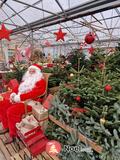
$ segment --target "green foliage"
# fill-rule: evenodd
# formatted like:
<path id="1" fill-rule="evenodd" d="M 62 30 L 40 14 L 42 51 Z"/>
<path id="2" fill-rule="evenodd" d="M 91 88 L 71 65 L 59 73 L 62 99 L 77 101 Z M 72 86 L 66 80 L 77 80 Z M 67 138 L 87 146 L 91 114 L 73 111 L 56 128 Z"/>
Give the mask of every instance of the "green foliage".
<path id="1" fill-rule="evenodd" d="M 65 82 L 66 84 L 69 80 L 70 82 L 69 76 L 71 72 L 71 65 L 60 64 L 55 66 L 54 65 L 52 72 L 52 76 L 50 76 L 49 81 L 49 87 L 59 86 L 59 84 Z"/>
<path id="2" fill-rule="evenodd" d="M 85 60 L 85 55 L 81 52 L 79 51 L 81 50 L 75 49 L 71 51 L 67 56 L 67 60 L 71 63 L 73 68 L 77 70 L 78 70 L 78 60 L 80 57 L 80 63 L 79 67 L 82 68 L 82 66 L 88 67 L 89 66 L 89 62 L 86 58 Z"/>
<path id="3" fill-rule="evenodd" d="M 14 66 L 14 70 L 11 72 L 6 74 L 6 80 L 9 81 L 12 79 L 17 79 L 19 83 L 20 81 L 21 83 L 21 80 L 23 76 L 24 73 L 26 72 L 27 68 L 25 64 L 16 63 Z"/>
<path id="4" fill-rule="evenodd" d="M 80 142 L 82 141 L 78 140 L 77 135 L 78 137 L 77 132 L 72 132 L 70 133 L 65 145 L 67 146 L 63 146 L 62 152 L 59 154 L 61 155 L 59 155 L 62 160 L 69 160 L 67 159 L 72 160 L 95 160 L 95 157 L 92 150 L 91 149 L 86 143 L 86 145 Z"/>
<path id="5" fill-rule="evenodd" d="M 69 106 L 68 106 L 65 104 L 63 103 L 65 102 L 61 102 L 57 95 L 56 95 L 53 100 L 52 103 L 52 107 L 49 112 L 51 114 L 61 121 L 61 122 L 65 122 L 66 124 L 70 122 L 71 114 L 70 115 L 70 110 Z"/>
<path id="6" fill-rule="evenodd" d="M 120 75 L 120 51 L 116 51 L 116 52 L 109 56 L 107 62 L 107 69 L 108 71 L 113 73 L 114 72 L 118 72 L 118 70 Z"/>
<path id="7" fill-rule="evenodd" d="M 83 67 L 82 72 L 76 74 L 75 78 L 73 82 L 75 84 L 73 89 L 65 86 L 66 85 L 61 85 L 58 95 L 53 102 L 53 107 L 50 112 L 53 115 L 62 122 L 66 123 L 92 140 L 103 146 L 104 150 L 102 154 L 96 159 L 104 160 L 115 160 L 119 159 L 120 155 L 120 98 L 120 75 L 119 58 L 120 60 L 119 51 L 111 55 L 105 55 L 103 51 L 97 50 L 95 54 L 91 56 L 90 63 L 89 61 L 90 66 L 95 66 L 92 68 Z M 71 111 L 74 107 L 87 109 L 87 112 L 83 113 L 74 113 Z M 112 89 L 108 92 L 104 88 L 107 84 L 111 85 Z M 99 68 L 99 64 L 105 64 L 105 68 Z M 75 154 L 72 154 L 69 159 L 75 158 Z M 80 96 L 80 101 L 77 101 L 75 97 Z M 69 157 L 68 155 L 64 157 Z M 69 142 L 70 144 L 70 139 Z M 95 157 L 96 158 L 96 154 Z"/>
<path id="8" fill-rule="evenodd" d="M 78 137 L 77 132 L 71 132 L 70 134 L 66 132 L 62 129 L 54 124 L 52 123 L 54 122 L 49 122 L 49 123 L 48 127 L 49 126 L 46 131 L 45 133 L 48 138 L 52 140 L 54 139 L 55 140 L 59 141 L 62 145 L 62 150 L 59 155 L 60 159 L 65 160 L 95 160 L 95 156 L 92 150 L 87 144 L 88 143 L 84 144 L 82 143 L 78 140 L 77 135 Z M 71 152 L 70 148 L 74 149 Z"/>

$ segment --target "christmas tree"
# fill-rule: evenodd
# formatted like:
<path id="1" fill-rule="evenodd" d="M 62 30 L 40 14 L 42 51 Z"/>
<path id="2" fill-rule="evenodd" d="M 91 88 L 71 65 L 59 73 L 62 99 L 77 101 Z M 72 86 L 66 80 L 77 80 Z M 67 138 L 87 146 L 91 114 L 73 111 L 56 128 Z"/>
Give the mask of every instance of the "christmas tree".
<path id="1" fill-rule="evenodd" d="M 120 52 L 117 52 L 111 55 L 101 54 L 97 51 L 90 59 L 90 65 L 94 65 L 94 69 L 89 68 L 85 68 L 76 75 L 80 77 L 76 79 L 76 85 L 71 89 L 61 85 L 61 88 L 58 94 L 58 98 L 53 102 L 53 109 L 49 112 L 54 115 L 58 119 L 63 122 L 76 129 L 87 137 L 96 142 L 103 147 L 103 152 L 99 156 L 99 160 L 118 160 L 120 155 L 120 126 L 119 128 L 120 122 L 120 79 L 119 56 Z M 95 157 L 98 155 L 94 155 L 93 158 Z M 113 67 L 115 69 L 112 71 Z M 112 62 L 113 60 L 113 64 L 111 64 Z"/>

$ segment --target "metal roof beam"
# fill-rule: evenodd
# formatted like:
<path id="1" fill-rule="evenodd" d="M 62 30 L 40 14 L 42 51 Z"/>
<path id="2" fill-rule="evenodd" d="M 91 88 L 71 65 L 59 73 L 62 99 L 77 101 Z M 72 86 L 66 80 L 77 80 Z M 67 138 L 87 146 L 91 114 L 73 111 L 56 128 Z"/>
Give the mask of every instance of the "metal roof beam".
<path id="1" fill-rule="evenodd" d="M 66 13 L 59 1 L 60 0 L 55 0 L 58 5 L 64 14 L 66 18 L 67 17 Z"/>
<path id="2" fill-rule="evenodd" d="M 85 4 L 81 5 L 78 6 L 67 10 L 65 10 L 65 12 L 67 16 L 67 18 L 64 17 L 64 13 L 62 12 L 58 13 L 57 15 L 53 15 L 45 18 L 43 19 L 38 20 L 29 24 L 30 28 L 34 29 L 33 30 L 49 26 L 57 24 L 71 20 L 86 16 L 97 13 L 107 10 L 112 9 L 118 7 L 120 7 L 120 0 L 95 0 L 90 2 L 89 2 Z M 28 31 L 28 29 L 27 25 L 24 25 L 24 26 L 17 28 L 13 30 L 13 34 L 17 34 L 19 33 Z"/>
<path id="3" fill-rule="evenodd" d="M 34 6 L 24 2 L 17 0 L 12 0 L 14 1 L 22 4 L 35 9 L 46 12 L 47 13 L 54 15 L 58 15 L 54 13 L 44 9 Z"/>
<path id="4" fill-rule="evenodd" d="M 17 15 L 18 14 L 19 14 L 29 8 L 30 8 L 30 6 L 26 6 L 25 8 L 16 13 L 11 15 L 11 16 L 3 21 L 4 22 L 8 20 L 9 20 L 10 17 L 11 18 Z M 32 4 L 35 5 L 36 5 L 42 1 L 43 0 L 39 0 L 36 2 Z"/>

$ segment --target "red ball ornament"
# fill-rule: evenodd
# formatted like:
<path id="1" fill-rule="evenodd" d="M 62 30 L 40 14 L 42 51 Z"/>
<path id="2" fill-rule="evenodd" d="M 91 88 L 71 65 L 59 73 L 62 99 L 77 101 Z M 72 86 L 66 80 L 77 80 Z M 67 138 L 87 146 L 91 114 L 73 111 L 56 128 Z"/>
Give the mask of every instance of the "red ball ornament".
<path id="1" fill-rule="evenodd" d="M 75 100 L 79 102 L 80 102 L 81 98 L 82 97 L 78 96 L 74 98 L 76 99 Z"/>
<path id="2" fill-rule="evenodd" d="M 112 90 L 112 86 L 108 84 L 108 85 L 105 86 L 105 91 L 109 92 L 110 91 Z"/>
<path id="3" fill-rule="evenodd" d="M 88 32 L 90 33 L 86 34 L 85 38 L 85 42 L 88 44 L 90 44 L 94 42 L 95 38 L 95 37 L 94 33 Z"/>

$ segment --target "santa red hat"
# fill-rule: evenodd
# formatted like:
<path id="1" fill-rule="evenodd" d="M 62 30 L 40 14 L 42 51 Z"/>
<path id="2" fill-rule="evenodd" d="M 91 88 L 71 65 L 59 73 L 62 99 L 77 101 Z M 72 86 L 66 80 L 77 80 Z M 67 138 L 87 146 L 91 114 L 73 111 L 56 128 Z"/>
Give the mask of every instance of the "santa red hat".
<path id="1" fill-rule="evenodd" d="M 31 69 L 40 70 L 41 71 L 42 70 L 42 66 L 41 66 L 38 64 L 32 64 L 29 68 L 29 69 L 33 68 Z"/>

